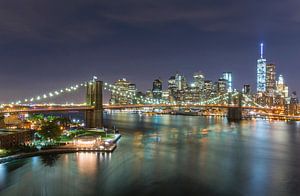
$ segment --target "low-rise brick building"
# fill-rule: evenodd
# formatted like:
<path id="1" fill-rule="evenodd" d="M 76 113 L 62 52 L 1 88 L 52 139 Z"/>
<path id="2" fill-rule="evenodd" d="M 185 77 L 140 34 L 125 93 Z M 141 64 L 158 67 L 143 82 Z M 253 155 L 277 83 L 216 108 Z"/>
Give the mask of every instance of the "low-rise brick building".
<path id="1" fill-rule="evenodd" d="M 10 148 L 25 144 L 32 141 L 33 140 L 34 132 L 33 130 L 14 130 L 0 129 L 0 147 L 3 148 Z"/>

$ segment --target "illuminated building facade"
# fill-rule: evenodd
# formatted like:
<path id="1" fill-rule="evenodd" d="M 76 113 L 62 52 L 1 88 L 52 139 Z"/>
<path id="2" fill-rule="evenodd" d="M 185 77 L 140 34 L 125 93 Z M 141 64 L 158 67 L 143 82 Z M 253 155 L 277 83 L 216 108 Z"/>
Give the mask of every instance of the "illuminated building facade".
<path id="1" fill-rule="evenodd" d="M 132 93 L 132 95 L 136 95 L 137 91 L 136 85 L 131 83 L 130 83 L 128 87 L 128 92 Z"/>
<path id="2" fill-rule="evenodd" d="M 155 81 L 154 79 L 152 91 L 153 97 L 155 99 L 162 99 L 162 81 L 160 79 L 156 79 Z"/>
<path id="3" fill-rule="evenodd" d="M 168 81 L 168 87 L 169 97 L 169 101 L 175 101 L 176 93 L 178 89 L 176 83 L 175 76 L 171 76 Z"/>
<path id="4" fill-rule="evenodd" d="M 284 79 L 282 75 L 279 75 L 279 77 L 276 85 L 277 91 L 278 94 L 283 97 L 286 98 L 288 97 L 288 87 L 285 83 Z"/>
<path id="5" fill-rule="evenodd" d="M 205 80 L 204 83 L 204 93 L 205 99 L 210 99 L 212 97 L 213 91 L 213 82 L 210 80 Z"/>
<path id="6" fill-rule="evenodd" d="M 216 91 L 218 95 L 221 95 L 226 93 L 227 92 L 232 92 L 230 91 L 229 90 L 228 85 L 229 83 L 227 79 L 221 78 L 220 78 L 217 83 L 217 84 L 216 88 L 217 87 Z"/>
<path id="7" fill-rule="evenodd" d="M 34 131 L 32 130 L 0 130 L 0 147 L 3 148 L 9 148 L 16 147 L 20 145 L 28 144 L 30 142 L 34 139 Z"/>
<path id="8" fill-rule="evenodd" d="M 136 97 L 134 96 L 136 93 L 136 85 L 131 83 L 124 78 L 115 82 L 116 90 L 111 91 L 111 95 L 110 104 L 115 105 L 115 104 L 120 105 L 133 104 L 137 101 L 132 99 L 132 97 Z M 128 97 L 127 92 L 131 92 L 133 96 L 129 96 Z"/>
<path id="9" fill-rule="evenodd" d="M 296 92 L 293 92 L 290 98 L 290 102 L 288 106 L 288 114 L 291 115 L 298 115 L 298 106 L 299 102 Z"/>
<path id="10" fill-rule="evenodd" d="M 145 94 L 146 98 L 151 98 L 152 99 L 153 98 L 153 94 L 151 90 L 149 90 L 151 89 L 147 90 Z"/>
<path id="11" fill-rule="evenodd" d="M 251 94 L 251 86 L 249 84 L 245 84 L 243 87 L 243 93 L 249 95 Z"/>
<path id="12" fill-rule="evenodd" d="M 257 60 L 257 92 L 259 92 L 261 93 L 266 91 L 266 63 L 266 59 L 263 58 L 263 48 L 264 46 L 262 42 L 261 44 L 260 57 L 261 58 Z"/>
<path id="13" fill-rule="evenodd" d="M 170 94 L 169 91 L 165 90 L 167 91 L 162 91 L 162 99 L 168 101 L 169 99 Z"/>
<path id="14" fill-rule="evenodd" d="M 131 93 L 132 96 L 130 97 L 127 96 L 128 102 L 133 104 L 137 104 L 138 102 L 139 101 L 134 98 L 130 98 L 132 97 L 136 97 L 137 93 L 137 91 L 136 84 L 130 83 L 128 87 L 128 92 Z"/>
<path id="15" fill-rule="evenodd" d="M 175 76 L 171 76 L 168 81 L 168 85 L 169 97 L 169 101 L 184 101 L 185 97 L 185 91 L 187 90 L 188 86 L 187 82 L 184 76 L 177 73 Z"/>
<path id="16" fill-rule="evenodd" d="M 184 98 L 183 101 L 192 103 L 199 102 L 200 100 L 200 93 L 199 88 L 195 83 L 191 83 L 183 92 L 182 90 L 181 96 L 185 97 Z"/>
<path id="17" fill-rule="evenodd" d="M 199 71 L 199 72 L 194 73 L 193 78 L 194 82 L 192 83 L 191 87 L 195 89 L 194 91 L 195 91 L 197 92 L 194 92 L 199 94 L 199 100 L 202 101 L 204 100 L 204 85 L 205 77 L 203 73 Z"/>
<path id="18" fill-rule="evenodd" d="M 232 73 L 230 72 L 224 72 L 223 75 L 223 77 L 221 77 L 227 81 L 226 87 L 227 85 L 227 92 L 232 92 L 233 91 L 232 84 Z"/>
<path id="19" fill-rule="evenodd" d="M 195 73 L 194 73 L 193 77 L 194 81 L 194 85 L 200 89 L 198 90 L 203 90 L 204 86 L 205 77 L 203 73 L 202 75 L 202 72 L 197 72 Z"/>
<path id="20" fill-rule="evenodd" d="M 276 87 L 276 79 L 275 64 L 267 64 L 266 69 L 266 91 L 268 95 L 269 96 L 273 97 L 275 95 Z"/>
<path id="21" fill-rule="evenodd" d="M 177 87 L 179 91 L 186 89 L 188 85 L 187 86 L 187 82 L 184 76 L 177 73 L 175 76 L 175 81 L 176 87 Z"/>

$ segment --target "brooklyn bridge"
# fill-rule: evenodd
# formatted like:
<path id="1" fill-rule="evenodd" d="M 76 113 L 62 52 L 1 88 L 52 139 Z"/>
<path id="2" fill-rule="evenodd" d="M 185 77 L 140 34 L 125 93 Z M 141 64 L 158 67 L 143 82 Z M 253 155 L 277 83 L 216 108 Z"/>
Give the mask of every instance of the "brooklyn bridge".
<path id="1" fill-rule="evenodd" d="M 160 100 L 141 96 L 137 96 L 133 93 L 129 91 L 125 92 L 121 92 L 117 86 L 95 79 L 85 82 L 66 88 L 42 94 L 42 95 L 31 97 L 1 105 L 0 112 L 1 115 L 9 114 L 24 113 L 70 112 L 75 111 L 84 112 L 85 116 L 85 126 L 91 128 L 96 128 L 103 127 L 103 110 L 123 110 L 127 109 L 134 110 L 153 109 L 157 108 L 162 109 L 172 109 L 176 108 L 187 109 L 193 108 L 208 109 L 218 109 L 227 110 L 226 115 L 229 121 L 237 121 L 247 117 L 244 113 L 249 114 L 254 113 L 258 116 L 295 120 L 299 120 L 300 117 L 294 116 L 282 115 L 283 109 L 282 107 L 273 107 L 263 106 L 257 103 L 249 96 L 238 91 L 230 92 L 224 94 L 201 102 L 172 102 L 165 100 Z M 85 104 L 49 104 L 45 103 L 46 100 L 50 100 L 55 97 L 62 96 L 66 93 L 76 91 L 81 88 L 85 88 Z M 103 103 L 103 91 L 107 91 L 117 93 L 121 96 L 133 98 L 139 101 L 134 104 L 115 105 L 111 104 L 105 105 Z M 41 102 L 45 102 L 42 105 Z"/>

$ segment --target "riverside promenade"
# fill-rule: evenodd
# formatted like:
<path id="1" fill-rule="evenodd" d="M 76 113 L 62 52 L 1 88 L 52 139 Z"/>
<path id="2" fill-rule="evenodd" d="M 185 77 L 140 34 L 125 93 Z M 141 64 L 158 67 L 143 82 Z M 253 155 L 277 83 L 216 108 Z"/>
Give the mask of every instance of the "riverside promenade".
<path id="1" fill-rule="evenodd" d="M 109 153 L 113 152 L 117 147 L 117 141 L 121 138 L 121 134 L 116 134 L 116 137 L 108 142 L 106 142 L 106 145 L 102 147 L 103 146 L 87 148 L 88 147 L 78 147 L 72 144 L 68 144 L 63 146 L 59 146 L 49 149 L 41 150 L 34 152 L 25 153 L 21 153 L 0 158 L 0 164 L 3 163 L 18 159 L 28 158 L 29 157 L 45 155 L 50 154 L 61 154 L 66 153 L 85 152 L 92 152 Z"/>

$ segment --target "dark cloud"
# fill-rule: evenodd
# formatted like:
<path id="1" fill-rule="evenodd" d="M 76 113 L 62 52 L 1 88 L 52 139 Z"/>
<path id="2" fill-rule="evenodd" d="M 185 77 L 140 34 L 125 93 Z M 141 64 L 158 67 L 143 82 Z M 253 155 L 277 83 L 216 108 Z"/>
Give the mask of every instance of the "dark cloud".
<path id="1" fill-rule="evenodd" d="M 115 23 L 123 23 L 128 25 L 147 26 L 152 27 L 157 24 L 182 23 L 190 25 L 202 31 L 211 31 L 242 32 L 257 31 L 256 28 L 263 28 L 269 31 L 282 31 L 282 27 L 299 31 L 300 15 L 298 9 L 300 5 L 299 1 L 289 0 L 283 2 L 279 0 L 246 1 L 234 0 L 221 1 L 217 0 L 186 1 L 170 0 L 155 1 L 149 0 L 131 0 L 115 2 L 116 1 L 76 0 L 71 2 L 67 1 L 57 1 L 45 0 L 41 1 L 27 0 L 16 0 L 14 1 L 4 0 L 0 2 L 0 34 L 13 39 L 17 38 L 32 39 L 42 39 L 52 41 L 70 39 L 89 41 L 103 35 L 119 31 L 117 26 L 112 25 Z"/>
<path id="2" fill-rule="evenodd" d="M 92 5 L 86 1 L 81 2 L 77 1 L 67 2 L 69 3 L 58 1 L 26 1 L 0 1 L 0 35 L 11 40 L 33 40 L 51 42 L 71 40 L 84 41 L 90 41 L 100 36 L 111 33 L 109 25 L 103 18 L 94 16 Z"/>

